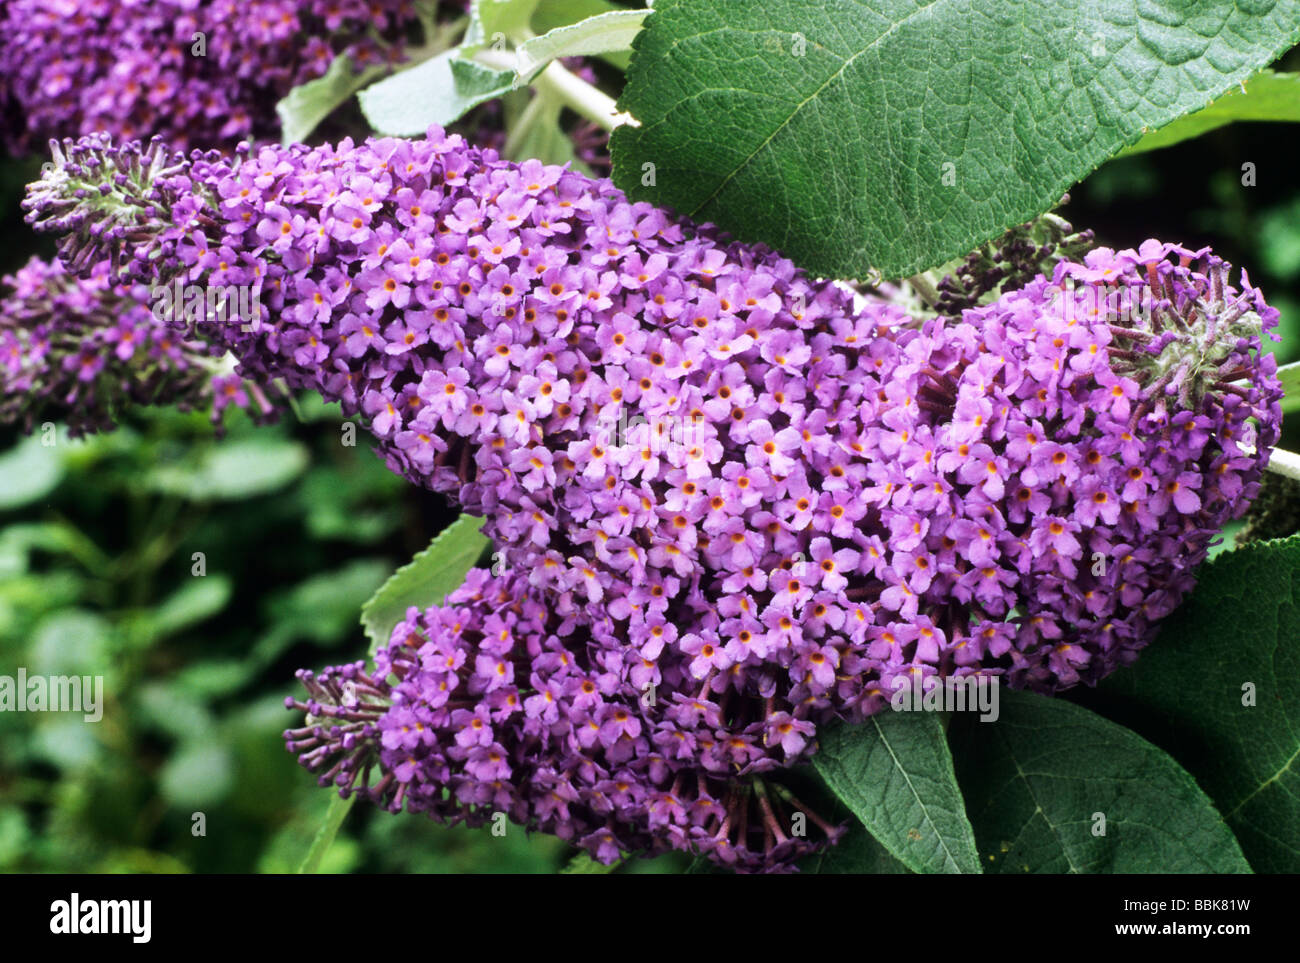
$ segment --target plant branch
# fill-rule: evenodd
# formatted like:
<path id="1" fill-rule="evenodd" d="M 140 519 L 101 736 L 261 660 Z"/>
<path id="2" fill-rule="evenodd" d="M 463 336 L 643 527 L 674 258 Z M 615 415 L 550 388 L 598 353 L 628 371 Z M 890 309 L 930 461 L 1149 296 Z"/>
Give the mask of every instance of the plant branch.
<path id="1" fill-rule="evenodd" d="M 921 272 L 907 278 L 907 282 L 930 308 L 938 308 L 939 296 L 935 283 L 927 273 Z"/>
<path id="2" fill-rule="evenodd" d="M 511 159 L 515 159 L 520 146 L 530 134 L 535 126 L 547 114 L 550 98 L 539 90 L 533 96 L 510 129 L 510 133 L 502 149 L 502 156 Z"/>
<path id="3" fill-rule="evenodd" d="M 1282 448 L 1273 448 L 1267 464 L 1267 469 L 1275 473 L 1296 481 L 1300 481 L 1300 455 Z"/>
<path id="4" fill-rule="evenodd" d="M 628 114 L 619 112 L 614 99 L 566 69 L 557 61 L 553 61 L 531 82 L 539 94 L 549 94 L 584 118 L 598 124 L 609 132 L 621 124 L 637 122 Z M 475 52 L 472 59 L 486 66 L 503 71 L 516 71 L 517 65 L 513 54 L 486 49 Z"/>

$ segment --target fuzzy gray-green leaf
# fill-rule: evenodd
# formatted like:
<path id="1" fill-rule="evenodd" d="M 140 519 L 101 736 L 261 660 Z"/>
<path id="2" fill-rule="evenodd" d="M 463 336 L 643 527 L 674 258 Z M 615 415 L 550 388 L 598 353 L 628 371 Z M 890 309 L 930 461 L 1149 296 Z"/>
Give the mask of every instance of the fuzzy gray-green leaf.
<path id="1" fill-rule="evenodd" d="M 615 181 L 636 199 L 651 201 L 701 221 L 714 221 L 744 241 L 769 243 L 815 274 L 863 278 L 873 266 L 891 278 L 940 264 L 1055 205 L 1065 191 L 1116 152 L 1245 81 L 1300 39 L 1300 0 L 868 0 L 659 0 L 639 36 L 620 107 L 641 125 L 619 127 L 612 139 Z"/>

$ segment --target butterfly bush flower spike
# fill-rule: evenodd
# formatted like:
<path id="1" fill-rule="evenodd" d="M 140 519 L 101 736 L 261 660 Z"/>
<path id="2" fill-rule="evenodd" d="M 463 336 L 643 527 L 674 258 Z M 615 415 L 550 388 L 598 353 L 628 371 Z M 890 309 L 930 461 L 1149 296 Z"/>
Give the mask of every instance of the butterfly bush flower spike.
<path id="1" fill-rule="evenodd" d="M 1149 241 L 1136 251 L 1095 250 L 959 316 L 918 317 L 804 275 L 787 259 L 628 199 L 608 182 L 535 162 L 511 163 L 433 127 L 424 141 L 387 139 L 187 158 L 90 137 L 62 147 L 62 160 L 28 195 L 29 220 L 58 235 L 70 262 L 112 255 L 127 280 L 210 284 L 216 268 L 261 287 L 265 321 L 204 332 L 239 358 L 244 377 L 318 390 L 367 423 L 391 469 L 480 515 L 506 566 L 498 584 L 480 573 L 443 607 L 410 612 L 371 672 L 356 664 L 306 676 L 308 725 L 288 737 L 306 764 L 343 788 L 452 821 L 495 811 L 577 841 L 603 860 L 631 850 L 689 849 L 747 868 L 783 868 L 837 831 L 818 822 L 814 840 L 790 834 L 791 802 L 781 774 L 816 752 L 818 728 L 835 719 L 859 721 L 886 707 L 895 688 L 925 678 L 981 676 L 1046 693 L 1097 680 L 1133 659 L 1188 589 L 1218 530 L 1252 498 L 1280 424 L 1280 384 L 1261 342 L 1278 313 L 1212 254 Z"/>

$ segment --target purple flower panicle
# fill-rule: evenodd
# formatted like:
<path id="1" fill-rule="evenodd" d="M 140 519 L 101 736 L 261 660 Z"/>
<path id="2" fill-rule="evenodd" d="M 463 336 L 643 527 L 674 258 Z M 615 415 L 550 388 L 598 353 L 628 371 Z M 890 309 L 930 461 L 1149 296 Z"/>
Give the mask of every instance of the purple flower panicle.
<path id="1" fill-rule="evenodd" d="M 229 405 L 243 408 L 260 421 L 270 420 L 277 413 L 263 388 L 220 366 L 221 349 L 155 317 L 145 285 L 112 285 L 106 261 L 95 265 L 86 279 L 69 273 L 58 260 L 49 263 L 34 259 L 0 284 L 11 289 L 0 300 L 0 424 L 15 424 L 30 432 L 40 423 L 62 421 L 74 435 L 114 428 L 127 408 L 145 405 L 173 405 L 185 410 L 208 407 L 217 426 Z"/>
<path id="2" fill-rule="evenodd" d="M 0 7 L 0 86 L 13 129 L 2 133 L 14 153 L 52 136 L 105 131 L 124 139 L 162 134 L 177 148 L 232 146 L 243 138 L 279 139 L 275 103 L 296 86 L 323 75 L 337 56 L 348 55 L 355 71 L 401 59 L 405 29 L 417 22 L 416 4 L 408 0 L 337 0 L 303 3 L 296 0 L 9 0 Z M 195 46 L 198 33 L 205 34 L 201 49 Z"/>
<path id="3" fill-rule="evenodd" d="M 1133 659 L 1186 591 L 1216 532 L 1252 498 L 1280 424 L 1280 385 L 1260 339 L 1278 319 L 1244 277 L 1238 292 L 1219 258 L 1151 241 L 1135 251 L 1098 250 L 958 318 L 915 319 L 889 303 L 856 304 L 838 285 L 810 280 L 785 259 L 627 199 L 609 183 L 534 162 L 514 165 L 434 128 L 423 142 L 388 139 L 190 159 L 89 139 L 72 145 L 27 201 L 32 222 L 61 234 L 72 259 L 116 255 L 132 278 L 204 284 L 214 270 L 262 287 L 267 323 L 212 331 L 253 376 L 317 389 L 366 421 L 392 469 L 481 515 L 513 578 L 582 639 L 625 693 L 657 691 L 656 707 L 627 703 L 641 729 L 652 732 L 678 698 L 698 705 L 714 735 L 678 746 L 697 772 L 744 780 L 804 761 L 816 748 L 816 727 L 833 718 L 865 719 L 917 677 L 989 676 L 1047 693 L 1098 679 Z"/>
<path id="4" fill-rule="evenodd" d="M 298 676 L 309 693 L 305 701 L 289 699 L 286 705 L 308 715 L 305 726 L 284 733 L 290 750 L 327 785 L 358 794 L 394 811 L 422 812 L 442 822 L 483 826 L 500 813 L 524 827 L 565 838 L 607 864 L 628 851 L 649 855 L 675 848 L 703 853 L 720 863 L 746 869 L 779 868 L 838 836 L 839 830 L 824 823 L 778 782 L 734 779 L 734 743 L 745 742 L 752 753 L 763 739 L 728 732 L 720 721 L 723 709 L 704 694 L 675 693 L 648 714 L 645 694 L 628 683 L 620 651 L 596 643 L 591 629 L 557 615 L 540 592 L 523 578 L 476 569 L 443 606 L 409 609 L 368 673 L 361 662 Z"/>

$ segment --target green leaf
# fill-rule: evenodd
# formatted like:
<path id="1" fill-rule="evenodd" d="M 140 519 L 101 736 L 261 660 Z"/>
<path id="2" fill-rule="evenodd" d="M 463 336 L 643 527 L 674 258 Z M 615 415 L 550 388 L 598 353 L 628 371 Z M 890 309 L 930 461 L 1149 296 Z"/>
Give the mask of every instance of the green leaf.
<path id="1" fill-rule="evenodd" d="M 1300 362 L 1294 362 L 1289 364 L 1279 366 L 1277 374 L 1284 390 L 1284 395 L 1281 405 L 1284 414 L 1300 411 Z"/>
<path id="2" fill-rule="evenodd" d="M 222 802 L 233 785 L 234 765 L 229 748 L 222 741 L 204 740 L 183 742 L 159 774 L 159 790 L 170 805 L 182 810 L 199 809 Z"/>
<path id="3" fill-rule="evenodd" d="M 355 630 L 357 611 L 372 601 L 376 592 L 384 586 L 391 564 L 382 559 L 358 558 L 335 570 L 313 575 L 292 588 L 274 596 L 266 606 L 273 625 L 273 634 L 282 636 L 289 640 L 305 637 L 322 644 L 339 643 L 351 637 Z"/>
<path id="4" fill-rule="evenodd" d="M 539 0 L 473 0 L 470 7 L 470 22 L 464 41 L 466 48 L 472 48 L 492 44 L 495 40 L 516 38 L 525 31 Z"/>
<path id="5" fill-rule="evenodd" d="M 609 865 L 602 864 L 594 859 L 586 852 L 578 852 L 560 872 L 564 874 L 589 875 L 606 875 L 611 873 L 621 865 L 622 860 Z"/>
<path id="6" fill-rule="evenodd" d="M 458 59 L 459 50 L 449 50 L 369 86 L 358 95 L 362 112 L 373 129 L 380 134 L 396 136 L 423 136 L 431 123 L 445 126 L 457 120 L 474 107 L 510 91 L 513 85 L 514 72 L 497 70 L 469 61 Z"/>
<path id="7" fill-rule="evenodd" d="M 305 470 L 309 462 L 308 450 L 302 444 L 265 437 L 227 441 L 205 449 L 196 465 L 179 464 L 161 465 L 147 472 L 141 480 L 144 488 L 196 501 L 221 500 L 238 500 L 271 493 L 286 486 Z"/>
<path id="8" fill-rule="evenodd" d="M 336 57 L 324 75 L 294 88 L 275 105 L 282 127 L 282 143 L 286 145 L 303 142 L 325 118 L 342 105 L 357 91 L 386 71 L 385 67 L 376 65 L 359 72 L 355 70 L 348 55 L 344 54 Z"/>
<path id="9" fill-rule="evenodd" d="M 64 475 L 64 465 L 56 446 L 46 446 L 42 444 L 41 435 L 37 434 L 23 439 L 16 446 L 0 455 L 0 511 L 24 506 L 46 497 L 57 487 Z"/>
<path id="10" fill-rule="evenodd" d="M 1163 625 L 1161 632 L 1133 666 L 1111 675 L 1088 702 L 1163 747 L 1195 777 L 1217 805 L 1256 872 L 1300 873 L 1300 645 L 1300 534 L 1296 537 L 1248 544 L 1223 554 L 1199 570 L 1197 590 Z"/>
<path id="11" fill-rule="evenodd" d="M 30 565 L 30 553 L 35 549 L 53 554 L 65 554 L 75 559 L 95 574 L 103 574 L 109 567 L 111 562 L 88 536 L 67 522 L 59 521 L 8 525 L 0 533 L 0 577 L 25 573 Z"/>
<path id="12" fill-rule="evenodd" d="M 307 853 L 298 869 L 298 874 L 314 874 L 319 872 L 321 863 L 333 842 L 355 800 L 355 795 L 345 799 L 337 795 L 332 798 L 325 818 L 315 836 Z"/>
<path id="13" fill-rule="evenodd" d="M 1069 702 L 1029 693 L 1003 690 L 997 722 L 981 722 L 966 713 L 956 713 L 949 733 L 958 774 L 987 873 L 1250 873 L 1237 842 L 1210 801 L 1189 774 L 1160 749 L 1125 728 Z"/>
<path id="14" fill-rule="evenodd" d="M 1292 196 L 1288 202 L 1269 206 L 1261 212 L 1255 235 L 1261 242 L 1251 256 L 1258 257 L 1259 267 L 1279 281 L 1288 285 L 1300 276 L 1300 196 Z M 1286 324 L 1273 333 L 1281 335 L 1281 342 L 1267 342 L 1265 346 L 1278 357 L 1294 357 L 1300 353 L 1300 334 L 1293 325 Z M 1285 319 L 1300 314 L 1300 303 L 1279 291 L 1271 300 Z"/>
<path id="15" fill-rule="evenodd" d="M 374 650 L 388 643 L 392 628 L 405 618 L 407 608 L 414 605 L 422 609 L 442 602 L 445 596 L 460 586 L 468 572 L 491 542 L 480 532 L 484 519 L 463 515 L 444 531 L 434 538 L 428 547 L 414 557 L 411 562 L 396 571 L 361 609 L 361 621 Z"/>
<path id="16" fill-rule="evenodd" d="M 638 36 L 620 107 L 640 123 L 613 131 L 614 179 L 628 194 L 719 225 L 747 242 L 767 242 L 815 274 L 863 278 L 873 266 L 890 278 L 942 263 L 1051 208 L 1069 187 L 1119 150 L 1247 79 L 1300 39 L 1300 0 L 1218 0 L 1135 4 L 1122 0 L 837 0 L 816 4 L 787 0 L 740 4 L 725 0 L 660 0 Z"/>
<path id="17" fill-rule="evenodd" d="M 304 445 L 294 442 L 251 439 L 247 441 L 234 441 L 217 445 L 206 456 L 196 490 L 189 492 L 193 498 L 242 499 L 279 490 L 298 477 L 309 464 L 309 456 Z"/>
<path id="18" fill-rule="evenodd" d="M 470 60 L 460 59 L 452 59 L 451 70 L 458 95 L 472 99 L 471 107 L 500 96 L 513 88 L 513 76 L 511 72 L 498 70 Z"/>
<path id="19" fill-rule="evenodd" d="M 0 810 L 0 871 L 13 872 L 17 869 L 20 858 L 32 848 L 33 833 L 29 830 L 24 811 L 16 806 L 8 807 Z"/>
<path id="20" fill-rule="evenodd" d="M 547 2 L 539 5 L 532 15 L 530 26 L 535 33 L 539 34 L 601 14 L 627 8 L 607 0 L 547 0 Z"/>
<path id="21" fill-rule="evenodd" d="M 908 868 L 919 873 L 980 873 L 980 866 L 972 830 L 964 814 L 964 806 L 940 720 L 934 712 L 905 713 L 884 712 L 857 726 L 837 725 L 824 730 L 813 765 L 830 788 L 882 845 Z"/>
<path id="22" fill-rule="evenodd" d="M 1203 109 L 1186 115 L 1159 129 L 1149 132 L 1135 144 L 1121 152 L 1120 157 L 1170 146 L 1238 121 L 1300 122 L 1300 73 L 1282 73 L 1266 70 L 1253 77 L 1241 88 L 1232 89 Z"/>
<path id="23" fill-rule="evenodd" d="M 61 608 L 44 617 L 32 630 L 28 655 L 28 669 L 33 674 L 55 675 L 72 674 L 103 674 L 106 667 L 112 669 L 109 655 L 112 641 L 112 627 L 99 613 L 76 608 Z"/>
<path id="24" fill-rule="evenodd" d="M 548 0 L 546 4 L 541 4 L 531 18 L 531 28 L 535 34 L 540 35 L 561 27 L 608 12 L 626 10 L 626 7 L 604 0 Z M 599 54 L 600 58 L 621 70 L 626 70 L 631 58 L 630 50 Z"/>
<path id="25" fill-rule="evenodd" d="M 131 705 L 132 723 L 153 727 L 179 741 L 191 745 L 201 745 L 213 742 L 216 737 L 216 721 L 202 697 L 179 686 L 160 682 L 148 682 L 141 686 Z"/>
<path id="26" fill-rule="evenodd" d="M 648 10 L 620 10 L 597 15 L 577 23 L 557 28 L 524 43 L 516 50 L 518 83 L 525 83 L 538 73 L 552 60 L 565 57 L 594 55 L 630 49 L 633 40 L 640 31 Z"/>
<path id="27" fill-rule="evenodd" d="M 520 141 L 516 149 L 508 156 L 516 160 L 535 158 L 549 165 L 569 164 L 571 168 L 589 174 L 590 170 L 576 156 L 572 140 L 560 125 L 558 109 L 539 119 Z"/>
<path id="28" fill-rule="evenodd" d="M 156 636 L 168 635 L 197 624 L 224 609 L 232 594 L 232 584 L 230 578 L 222 574 L 214 573 L 201 578 L 194 578 L 171 595 L 154 609 L 149 620 L 149 627 Z"/>
<path id="29" fill-rule="evenodd" d="M 42 760 L 62 770 L 67 774 L 94 772 L 103 752 L 103 745 L 93 732 L 95 727 L 85 724 L 80 716 L 59 714 L 45 719 L 32 735 L 30 750 L 34 758 Z"/>
<path id="30" fill-rule="evenodd" d="M 259 674 L 265 667 L 261 660 L 241 656 L 237 658 L 209 659 L 193 662 L 177 673 L 174 679 L 174 688 L 178 691 L 207 701 L 233 694 Z"/>
<path id="31" fill-rule="evenodd" d="M 534 158 L 547 164 L 562 165 L 567 163 L 573 169 L 590 174 L 589 168 L 577 158 L 573 140 L 561 126 L 562 102 L 547 90 L 537 90 L 516 123 L 509 126 L 510 134 L 502 152 L 506 158 L 519 161 Z"/>

